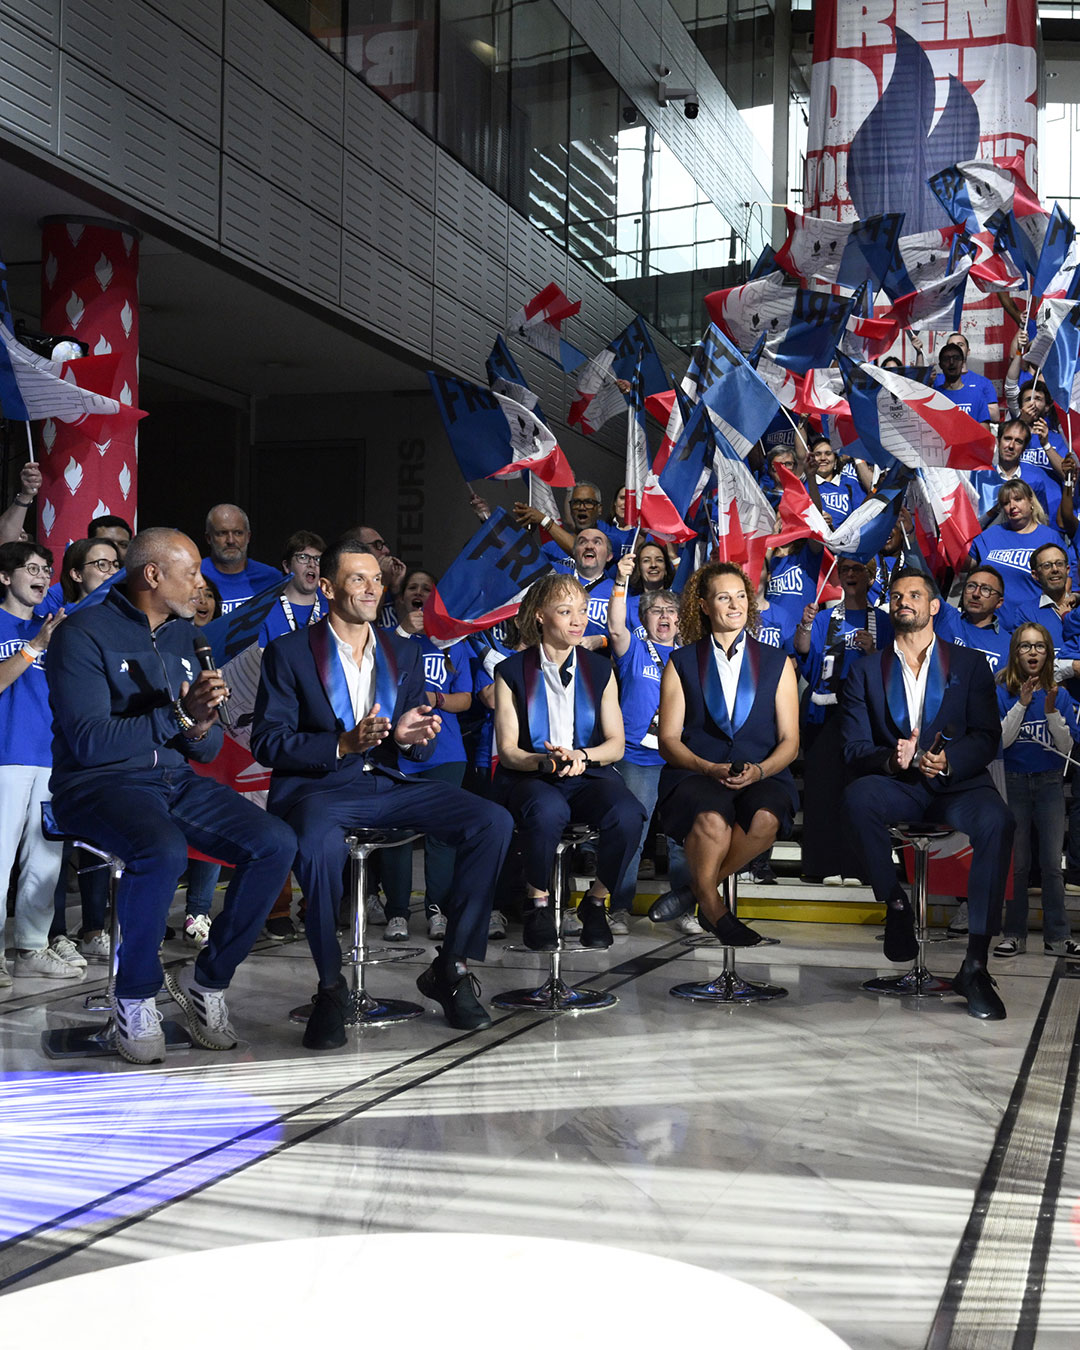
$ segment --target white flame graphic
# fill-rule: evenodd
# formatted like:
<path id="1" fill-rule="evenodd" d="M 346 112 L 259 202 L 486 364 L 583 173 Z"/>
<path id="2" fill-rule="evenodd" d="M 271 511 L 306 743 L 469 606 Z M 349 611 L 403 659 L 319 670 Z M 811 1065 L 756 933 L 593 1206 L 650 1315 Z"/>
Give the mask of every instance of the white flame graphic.
<path id="1" fill-rule="evenodd" d="M 103 293 L 107 289 L 113 278 L 113 267 L 106 255 L 102 253 L 94 268 L 94 272 Z"/>
<path id="2" fill-rule="evenodd" d="M 122 233 L 121 237 L 126 256 L 130 256 L 135 240 L 133 235 L 126 233 Z"/>
<path id="3" fill-rule="evenodd" d="M 56 425 L 52 419 L 47 419 L 44 423 L 42 429 L 42 440 L 47 453 L 51 453 L 56 437 Z"/>
<path id="4" fill-rule="evenodd" d="M 46 535 L 50 534 L 55 523 L 56 515 L 55 509 L 51 501 L 46 500 L 42 508 L 41 517 L 42 523 L 44 527 Z"/>
<path id="5" fill-rule="evenodd" d="M 94 518 L 104 515 L 112 514 L 108 506 L 99 498 L 93 514 Z"/>
<path id="6" fill-rule="evenodd" d="M 134 316 L 129 302 L 126 299 L 120 313 L 120 319 L 124 331 L 125 337 L 130 337 L 133 325 L 133 320 Z"/>
<path id="7" fill-rule="evenodd" d="M 100 457 L 104 457 L 111 443 L 111 438 L 108 438 L 104 443 L 94 443 L 99 452 Z"/>
<path id="8" fill-rule="evenodd" d="M 112 352 L 111 345 L 102 333 L 93 349 L 93 354 L 99 355 L 104 354 L 108 354 Z"/>
<path id="9" fill-rule="evenodd" d="M 72 245 L 77 246 L 83 232 L 84 228 L 83 224 L 73 223 L 69 223 L 65 228 Z"/>
<path id="10" fill-rule="evenodd" d="M 73 328 L 77 328 L 84 314 L 84 307 L 82 302 L 76 292 L 72 291 L 71 295 L 65 307 L 65 311 L 70 322 Z"/>
<path id="11" fill-rule="evenodd" d="M 83 470 L 73 456 L 64 471 L 64 479 L 73 497 L 78 490 L 83 480 Z"/>
<path id="12" fill-rule="evenodd" d="M 118 476 L 118 482 L 123 496 L 126 502 L 131 488 L 131 473 L 125 461 Z"/>
<path id="13" fill-rule="evenodd" d="M 46 261 L 44 269 L 47 282 L 50 290 L 54 284 L 58 271 L 58 263 L 54 254 L 50 253 Z"/>
<path id="14" fill-rule="evenodd" d="M 126 380 L 119 394 L 119 401 L 124 404 L 130 406 L 132 402 L 132 392 Z"/>

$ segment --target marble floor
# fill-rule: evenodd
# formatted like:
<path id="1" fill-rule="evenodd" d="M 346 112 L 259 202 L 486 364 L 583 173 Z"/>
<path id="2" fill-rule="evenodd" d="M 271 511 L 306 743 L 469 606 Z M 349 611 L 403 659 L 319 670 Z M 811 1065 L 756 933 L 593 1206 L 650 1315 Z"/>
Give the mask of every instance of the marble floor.
<path id="1" fill-rule="evenodd" d="M 0 1290 L 4 1293 L 125 1262 L 272 1239 L 421 1230 L 557 1236 L 676 1258 L 737 1277 L 797 1305 L 855 1348 L 1034 1345 L 1039 1350 L 1080 1345 L 1080 1144 L 1071 1107 L 1077 1069 L 1080 965 L 1032 953 L 995 966 L 1009 1019 L 981 1024 L 953 996 L 916 1005 L 863 992 L 859 982 L 885 970 L 875 924 L 757 923 L 780 943 L 741 955 L 742 970 L 786 987 L 786 999 L 729 1009 L 670 998 L 672 984 L 717 973 L 717 949 L 689 948 L 670 930 L 641 919 L 609 951 L 567 957 L 565 978 L 616 993 L 613 1010 L 556 1019 L 501 1012 L 485 1032 L 452 1032 L 432 1007 L 408 1024 L 362 1030 L 342 1052 L 305 1053 L 287 1011 L 310 997 L 314 973 L 304 945 L 261 942 L 238 973 L 229 1001 L 242 1046 L 232 1053 L 176 1052 L 163 1067 L 139 1070 L 118 1060 L 48 1061 L 39 1048 L 43 1029 L 90 1020 L 81 1000 L 104 980 L 99 966 L 81 984 L 23 980 L 0 997 Z M 479 974 L 485 997 L 540 980 L 543 958 L 494 943 Z M 413 983 L 432 951 L 370 970 L 369 985 L 379 995 L 420 1000 Z M 951 976 L 962 958 L 962 940 L 932 945 L 931 968 Z M 469 1300 L 485 1297 L 481 1270 L 454 1315 L 466 1346 Z M 611 1297 L 664 1300 L 665 1288 L 607 1288 Z M 287 1297 L 289 1272 L 267 1268 L 267 1296 Z M 402 1289 L 367 1291 L 379 1298 L 422 1287 L 422 1271 L 402 1271 Z M 584 1273 L 570 1268 L 542 1273 L 551 1293 Z M 702 1329 L 722 1342 L 723 1307 L 704 1311 Z M 163 959 L 184 961 L 182 944 L 171 942 Z"/>

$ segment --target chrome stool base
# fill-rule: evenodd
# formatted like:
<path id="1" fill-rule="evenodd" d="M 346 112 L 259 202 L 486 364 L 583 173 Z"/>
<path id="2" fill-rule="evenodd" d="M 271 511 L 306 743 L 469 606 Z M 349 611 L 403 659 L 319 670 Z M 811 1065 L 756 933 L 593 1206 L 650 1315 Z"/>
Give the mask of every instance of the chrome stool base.
<path id="1" fill-rule="evenodd" d="M 928 997 L 939 998 L 954 991 L 951 980 L 932 975 L 923 965 L 917 965 L 903 975 L 892 977 L 879 977 L 863 982 L 861 987 L 866 991 L 886 995 L 916 997 Z"/>
<path id="2" fill-rule="evenodd" d="M 788 991 L 781 987 L 763 982 L 747 981 L 734 970 L 725 970 L 712 982 L 689 982 L 673 986 L 669 992 L 673 996 L 691 1001 L 721 1004 L 743 1004 L 768 1001 L 788 996 Z"/>
<path id="3" fill-rule="evenodd" d="M 366 948 L 362 955 L 362 964 L 367 965 L 373 965 L 411 959 L 425 955 L 425 949 L 421 947 L 409 946 L 390 946 L 380 945 Z"/>
<path id="4" fill-rule="evenodd" d="M 495 996 L 490 1000 L 493 1006 L 506 1010 L 522 1010 L 554 1014 L 598 1011 L 612 1007 L 619 1001 L 614 994 L 590 989 L 573 989 L 558 977 L 550 977 L 540 988 L 514 990 Z"/>

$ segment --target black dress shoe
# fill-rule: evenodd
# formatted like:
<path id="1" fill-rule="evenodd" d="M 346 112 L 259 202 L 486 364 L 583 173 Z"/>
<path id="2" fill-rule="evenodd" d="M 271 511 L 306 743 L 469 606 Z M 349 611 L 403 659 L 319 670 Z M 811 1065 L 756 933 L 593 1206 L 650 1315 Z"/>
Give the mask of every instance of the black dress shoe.
<path id="1" fill-rule="evenodd" d="M 966 960 L 952 982 L 954 990 L 968 1001 L 968 1015 L 984 1020 L 1003 1020 L 1008 1016 L 1005 1007 L 996 990 L 996 983 L 984 966 L 969 967 Z"/>
<path id="2" fill-rule="evenodd" d="M 328 989 L 319 988 L 315 997 L 312 1010 L 305 1028 L 302 1043 L 305 1048 L 319 1050 L 339 1048 L 346 1044 L 345 1016 L 348 1003 L 348 993 L 345 981 L 341 980 L 338 985 Z"/>
<path id="3" fill-rule="evenodd" d="M 726 909 L 715 922 L 709 920 L 703 913 L 699 912 L 699 921 L 706 932 L 713 934 L 724 946 L 739 947 L 749 947 L 757 945 L 764 941 L 763 936 L 754 931 Z"/>
<path id="4" fill-rule="evenodd" d="M 773 885 L 777 883 L 777 877 L 769 862 L 755 865 L 751 868 L 753 879 L 757 884 Z"/>
<path id="5" fill-rule="evenodd" d="M 613 937 L 609 925 L 604 904 L 583 900 L 579 906 L 577 912 L 582 924 L 579 940 L 582 947 L 598 949 L 610 947 L 613 943 Z"/>
<path id="6" fill-rule="evenodd" d="M 471 973 L 460 974 L 448 973 L 440 957 L 433 961 L 432 965 L 419 976 L 416 983 L 421 994 L 441 1005 L 448 1024 L 455 1029 L 469 1030 L 482 1029 L 491 1025 L 491 1018 L 477 997 L 480 991 L 479 983 Z"/>
<path id="7" fill-rule="evenodd" d="M 652 922 L 656 923 L 672 921 L 693 910 L 696 903 L 693 893 L 689 887 L 679 887 L 658 897 L 651 906 L 648 912 L 648 916 Z"/>
<path id="8" fill-rule="evenodd" d="M 550 905 L 527 910 L 523 917 L 523 942 L 526 947 L 534 951 L 552 951 L 558 948 L 558 935 Z"/>
<path id="9" fill-rule="evenodd" d="M 918 954 L 918 945 L 915 934 L 914 915 L 908 902 L 905 897 L 902 909 L 890 902 L 886 908 L 884 940 L 884 954 L 887 960 L 894 962 L 914 961 Z"/>

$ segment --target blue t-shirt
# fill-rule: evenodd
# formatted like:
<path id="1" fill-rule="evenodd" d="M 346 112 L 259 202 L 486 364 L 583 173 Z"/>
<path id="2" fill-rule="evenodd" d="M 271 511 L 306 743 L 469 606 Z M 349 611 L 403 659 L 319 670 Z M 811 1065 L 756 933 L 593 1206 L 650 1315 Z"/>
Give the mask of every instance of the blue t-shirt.
<path id="1" fill-rule="evenodd" d="M 1011 745 L 1003 747 L 1004 768 L 1007 773 L 1029 774 L 1063 770 L 1065 761 L 1054 746 L 1046 720 L 1045 705 L 1045 691 L 1037 689 L 1025 711 L 1022 724 L 1016 738 Z M 1055 702 L 1056 710 L 1062 714 L 1074 743 L 1080 739 L 1077 704 L 1059 688 Z M 1003 718 L 1017 702 L 1019 696 L 1010 694 L 1003 683 L 997 686 L 999 715 Z"/>
<path id="2" fill-rule="evenodd" d="M 1051 462 L 1042 444 L 1033 437 L 1021 456 L 1021 463 L 1030 464 L 1047 471 L 1052 471 Z M 1048 438 L 1049 442 L 1059 456 L 1063 458 L 1068 454 L 1068 445 L 1060 433 L 1050 428 Z"/>
<path id="3" fill-rule="evenodd" d="M 227 614 L 260 592 L 265 590 L 274 582 L 283 580 L 284 574 L 280 570 L 249 559 L 242 572 L 231 574 L 221 573 L 210 558 L 202 559 L 201 568 L 202 575 L 216 584 L 222 600 L 222 615 Z"/>
<path id="4" fill-rule="evenodd" d="M 815 550 L 809 544 L 805 544 L 794 553 L 773 557 L 769 579 L 765 593 L 771 608 L 784 610 L 787 616 L 793 615 L 796 624 L 801 620 L 803 608 L 815 600 L 824 553 L 820 547 Z"/>
<path id="5" fill-rule="evenodd" d="M 42 619 L 59 611 L 65 604 L 61 581 L 56 581 L 49 587 L 43 600 L 35 609 L 35 617 Z"/>
<path id="6" fill-rule="evenodd" d="M 1051 521 L 1055 520 L 1061 496 L 1060 487 L 1042 470 L 1035 465 L 1021 460 L 1019 479 L 1029 484 Z M 977 511 L 980 518 L 997 509 L 999 488 L 1005 483 L 1013 480 L 1004 478 L 997 468 L 971 471 L 970 480 L 977 493 L 978 501 Z"/>
<path id="7" fill-rule="evenodd" d="M 609 602 L 615 579 L 605 573 L 596 581 L 587 581 L 577 577 L 586 591 L 588 598 L 587 609 L 588 619 L 585 636 L 608 636 L 607 619 Z M 554 565 L 554 570 L 566 575 L 577 575 L 573 558 L 564 558 L 563 565 Z"/>
<path id="8" fill-rule="evenodd" d="M 1004 581 L 1006 607 L 1014 607 L 1025 616 L 1038 609 L 1042 591 L 1032 575 L 1030 567 L 1030 555 L 1042 545 L 1051 543 L 1068 550 L 1066 542 L 1061 532 L 1046 525 L 1037 524 L 1034 530 L 1024 533 L 998 525 L 991 526 L 972 541 L 971 552 L 977 563 L 990 564 L 1000 573 Z"/>
<path id="9" fill-rule="evenodd" d="M 943 603 L 933 621 L 935 634 L 946 641 L 982 652 L 987 661 L 991 673 L 995 675 L 1007 665 L 1011 636 L 995 619 L 995 626 L 980 627 L 967 621 L 960 610 L 951 605 Z"/>
<path id="10" fill-rule="evenodd" d="M 258 638 L 258 646 L 263 649 L 270 641 L 291 631 L 295 631 L 319 620 L 327 611 L 327 603 L 324 597 L 316 593 L 312 603 L 304 605 L 286 601 L 284 597 L 280 598 L 270 611 L 261 627 Z M 289 618 L 290 610 L 292 618 L 291 624 Z"/>
<path id="11" fill-rule="evenodd" d="M 45 653 L 41 651 L 30 666 L 0 693 L 0 764 L 42 767 L 50 767 L 52 763 L 52 722 L 44 663 Z M 20 619 L 0 608 L 0 660 L 7 660 L 38 634 L 42 624 L 41 618 Z"/>
<path id="12" fill-rule="evenodd" d="M 662 672 L 674 648 L 644 640 L 632 633 L 626 655 L 615 658 L 615 670 L 619 686 L 625 733 L 625 761 L 644 766 L 661 766 L 664 762 L 655 744 L 655 728 L 649 739 L 653 744 L 643 744 L 658 713 Z"/>
<path id="13" fill-rule="evenodd" d="M 942 392 L 955 404 L 960 407 L 977 421 L 988 422 L 990 418 L 989 404 L 998 400 L 992 385 L 984 377 L 975 375 L 971 372 L 965 372 L 961 377 L 961 386 L 957 389 L 946 389 L 944 376 L 940 374 L 935 378 L 933 387 Z"/>
<path id="14" fill-rule="evenodd" d="M 875 632 L 875 650 L 881 650 L 893 642 L 893 627 L 887 614 L 871 607 L 858 610 L 846 610 L 841 618 L 837 609 L 823 609 L 815 616 L 811 630 L 809 652 L 797 659 L 801 673 L 808 683 L 810 694 L 805 713 L 806 721 L 818 724 L 824 720 L 829 703 L 818 701 L 837 694 L 851 668 L 864 654 L 856 641 L 858 634 L 869 629 L 872 612 Z"/>
<path id="15" fill-rule="evenodd" d="M 788 608 L 771 604 L 761 609 L 759 625 L 753 635 L 763 644 L 785 651 L 791 658 L 796 656 L 793 644 L 794 634 L 801 618 L 800 614 L 794 613 Z"/>
<path id="16" fill-rule="evenodd" d="M 446 649 L 441 648 L 423 634 L 408 635 L 408 640 L 419 644 L 423 652 L 425 689 L 440 692 L 446 695 L 473 692 L 472 653 L 466 644 L 459 642 Z M 465 763 L 466 757 L 457 714 L 443 710 L 438 713 L 442 720 L 442 727 L 433 744 L 432 753 L 425 761 L 419 762 L 400 756 L 399 767 L 406 775 L 419 773 L 435 765 Z"/>
<path id="17" fill-rule="evenodd" d="M 856 476 L 850 476 L 843 471 L 836 482 L 818 482 L 818 489 L 824 510 L 830 515 L 835 530 L 849 514 L 865 500 L 866 494 Z"/>
<path id="18" fill-rule="evenodd" d="M 621 529 L 615 525 L 605 521 L 598 521 L 595 527 L 604 533 L 610 541 L 612 552 L 612 561 L 617 562 L 622 556 L 631 551 L 635 539 L 638 535 L 638 529 Z"/>

